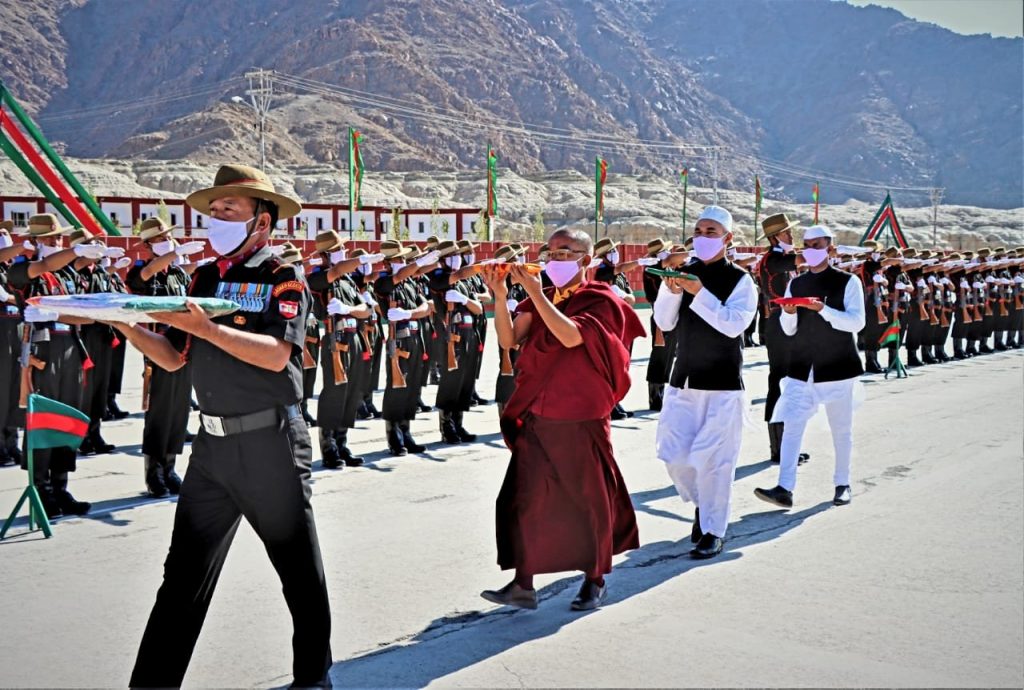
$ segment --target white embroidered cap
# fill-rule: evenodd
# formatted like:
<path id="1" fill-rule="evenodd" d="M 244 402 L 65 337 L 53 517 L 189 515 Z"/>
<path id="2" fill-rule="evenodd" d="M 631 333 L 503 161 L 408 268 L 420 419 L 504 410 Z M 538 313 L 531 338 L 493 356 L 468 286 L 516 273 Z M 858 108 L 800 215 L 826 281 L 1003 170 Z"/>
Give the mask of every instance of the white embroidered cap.
<path id="1" fill-rule="evenodd" d="M 704 208 L 696 221 L 709 220 L 717 222 L 724 227 L 726 231 L 731 232 L 733 220 L 731 213 L 727 210 L 719 206 L 709 205 Z"/>
<path id="2" fill-rule="evenodd" d="M 805 242 L 808 240 L 823 238 L 834 239 L 834 235 L 828 227 L 823 225 L 815 225 L 810 227 L 804 232 L 803 239 Z"/>

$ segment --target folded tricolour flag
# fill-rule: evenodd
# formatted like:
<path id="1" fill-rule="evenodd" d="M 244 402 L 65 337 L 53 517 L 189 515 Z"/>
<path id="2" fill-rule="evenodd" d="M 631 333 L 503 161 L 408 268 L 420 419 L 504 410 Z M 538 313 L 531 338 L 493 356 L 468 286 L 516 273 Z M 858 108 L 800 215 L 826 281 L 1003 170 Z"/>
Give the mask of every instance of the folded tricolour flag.
<path id="1" fill-rule="evenodd" d="M 28 399 L 26 425 L 27 447 L 36 450 L 49 448 L 66 447 L 77 448 L 88 431 L 89 417 L 77 409 L 37 394 L 30 394 Z"/>

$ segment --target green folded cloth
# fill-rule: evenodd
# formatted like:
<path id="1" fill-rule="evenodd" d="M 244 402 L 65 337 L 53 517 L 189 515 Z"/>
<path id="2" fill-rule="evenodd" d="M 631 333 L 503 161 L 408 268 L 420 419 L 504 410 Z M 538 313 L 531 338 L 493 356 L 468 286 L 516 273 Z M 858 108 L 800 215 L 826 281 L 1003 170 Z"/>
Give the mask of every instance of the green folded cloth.
<path id="1" fill-rule="evenodd" d="M 186 302 L 191 301 L 198 305 L 212 318 L 237 311 L 241 306 L 234 301 L 218 298 L 175 296 L 144 296 L 121 293 L 94 293 L 92 294 L 44 296 L 29 299 L 31 304 L 60 314 L 103 321 L 146 322 L 154 320 L 147 315 L 157 312 L 187 312 Z"/>
<path id="2" fill-rule="evenodd" d="M 689 280 L 695 280 L 699 278 L 692 274 L 666 269 L 646 268 L 646 272 L 662 277 L 673 278 L 681 278 Z"/>

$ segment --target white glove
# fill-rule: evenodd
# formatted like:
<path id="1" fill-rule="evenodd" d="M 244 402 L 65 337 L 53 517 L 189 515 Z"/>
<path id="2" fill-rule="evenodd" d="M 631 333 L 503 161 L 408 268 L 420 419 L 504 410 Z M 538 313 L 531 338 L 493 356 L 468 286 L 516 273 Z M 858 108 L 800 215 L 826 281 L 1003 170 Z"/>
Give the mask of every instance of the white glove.
<path id="1" fill-rule="evenodd" d="M 132 264 L 132 259 L 129 257 L 123 257 L 114 262 L 114 268 L 118 270 L 124 269 Z"/>
<path id="2" fill-rule="evenodd" d="M 669 257 L 671 252 L 667 251 L 662 251 L 658 253 L 656 257 L 657 261 L 663 261 Z M 644 266 L 649 265 L 647 264 L 643 264 Z"/>
<path id="3" fill-rule="evenodd" d="M 933 275 L 930 275 L 927 280 L 928 284 L 933 285 L 931 284 L 935 284 L 938 282 L 937 278 Z"/>
<path id="4" fill-rule="evenodd" d="M 991 283 L 995 282 L 995 280 L 994 276 L 990 275 L 986 276 L 985 281 L 987 283 Z"/>
<path id="5" fill-rule="evenodd" d="M 896 290 L 900 290 L 907 291 L 910 286 L 899 281 L 898 280 L 895 284 L 894 289 Z"/>
<path id="6" fill-rule="evenodd" d="M 97 260 L 103 258 L 106 252 L 106 247 L 94 244 L 79 244 L 73 248 L 75 255 L 82 258 L 93 259 Z"/>
<path id="7" fill-rule="evenodd" d="M 377 304 L 377 302 L 368 290 L 361 293 L 361 297 L 365 303 L 372 306 Z"/>
<path id="8" fill-rule="evenodd" d="M 412 311 L 407 309 L 396 307 L 391 307 L 386 314 L 389 321 L 406 321 L 412 318 Z"/>
<path id="9" fill-rule="evenodd" d="M 22 246 L 27 250 L 30 251 L 35 251 L 35 245 L 31 242 L 27 240 L 25 241 L 24 241 Z"/>
<path id="10" fill-rule="evenodd" d="M 614 293 L 620 298 L 625 299 L 627 293 L 616 285 L 612 285 L 611 288 Z"/>
<path id="11" fill-rule="evenodd" d="M 280 244 L 278 245 L 274 245 L 270 247 L 270 251 L 271 255 L 276 257 L 282 255 L 286 248 L 284 244 Z"/>
<path id="12" fill-rule="evenodd" d="M 0 285 L 0 303 L 6 303 L 10 298 L 10 294 Z"/>
<path id="13" fill-rule="evenodd" d="M 424 255 L 415 260 L 415 264 L 420 268 L 437 263 L 440 257 L 440 252 L 435 250 Z"/>
<path id="14" fill-rule="evenodd" d="M 50 310 L 44 309 L 34 305 L 29 305 L 25 307 L 24 316 L 24 320 L 31 323 L 55 321 L 59 318 L 59 313 Z"/>
<path id="15" fill-rule="evenodd" d="M 879 274 L 876 274 L 872 276 L 872 278 L 873 282 L 877 284 L 885 283 L 886 281 L 885 277 L 884 276 Z"/>
<path id="16" fill-rule="evenodd" d="M 322 258 L 318 257 L 314 257 L 309 259 L 307 263 L 312 266 L 318 266 L 322 264 Z"/>
<path id="17" fill-rule="evenodd" d="M 202 252 L 206 247 L 205 243 L 200 241 L 191 241 L 177 246 L 174 251 L 180 256 L 183 255 L 190 255 Z"/>
<path id="18" fill-rule="evenodd" d="M 215 261 L 217 257 L 206 257 L 194 263 L 197 267 L 206 265 L 211 263 Z"/>
<path id="19" fill-rule="evenodd" d="M 971 286 L 966 279 L 964 279 L 960 281 L 959 286 L 961 289 L 970 289 Z"/>
<path id="20" fill-rule="evenodd" d="M 107 247 L 105 251 L 105 256 L 109 258 L 119 258 L 124 257 L 125 251 L 122 247 Z"/>
<path id="21" fill-rule="evenodd" d="M 945 285 L 952 285 L 952 281 L 947 277 L 943 277 L 940 282 Z"/>
<path id="22" fill-rule="evenodd" d="M 659 259 L 655 257 L 644 257 L 637 260 L 637 264 L 645 267 L 657 265 L 659 263 Z"/>
<path id="23" fill-rule="evenodd" d="M 1024 276 L 1020 275 L 1018 275 L 1013 278 L 1013 282 L 1019 284 L 1024 283 Z"/>
<path id="24" fill-rule="evenodd" d="M 510 312 L 514 312 L 518 306 L 519 302 L 513 299 L 508 299 L 506 302 L 507 308 Z"/>
<path id="25" fill-rule="evenodd" d="M 465 305 L 470 300 L 467 296 L 456 290 L 448 290 L 445 294 L 445 298 L 447 302 Z"/>
<path id="26" fill-rule="evenodd" d="M 976 282 L 972 283 L 972 288 L 977 289 L 983 289 L 985 286 L 985 284 L 981 282 L 975 281 Z"/>
<path id="27" fill-rule="evenodd" d="M 382 261 L 384 257 L 383 254 L 378 253 L 376 254 L 365 254 L 358 257 L 359 263 L 362 265 L 374 264 Z"/>
<path id="28" fill-rule="evenodd" d="M 341 301 L 336 298 L 332 298 L 327 305 L 327 310 L 328 314 L 343 316 L 347 315 L 353 311 L 356 307 L 342 303 Z"/>
<path id="29" fill-rule="evenodd" d="M 927 284 L 923 278 L 916 280 L 916 286 L 920 288 L 924 288 L 928 285 Z"/>

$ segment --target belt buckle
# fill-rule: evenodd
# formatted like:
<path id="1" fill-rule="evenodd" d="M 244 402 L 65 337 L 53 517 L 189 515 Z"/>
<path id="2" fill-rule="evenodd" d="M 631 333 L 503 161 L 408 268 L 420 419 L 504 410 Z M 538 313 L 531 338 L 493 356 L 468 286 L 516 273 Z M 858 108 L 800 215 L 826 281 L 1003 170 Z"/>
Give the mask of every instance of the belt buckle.
<path id="1" fill-rule="evenodd" d="M 200 419 L 203 427 L 208 433 L 214 436 L 222 437 L 226 435 L 222 418 L 204 415 L 200 415 Z"/>

